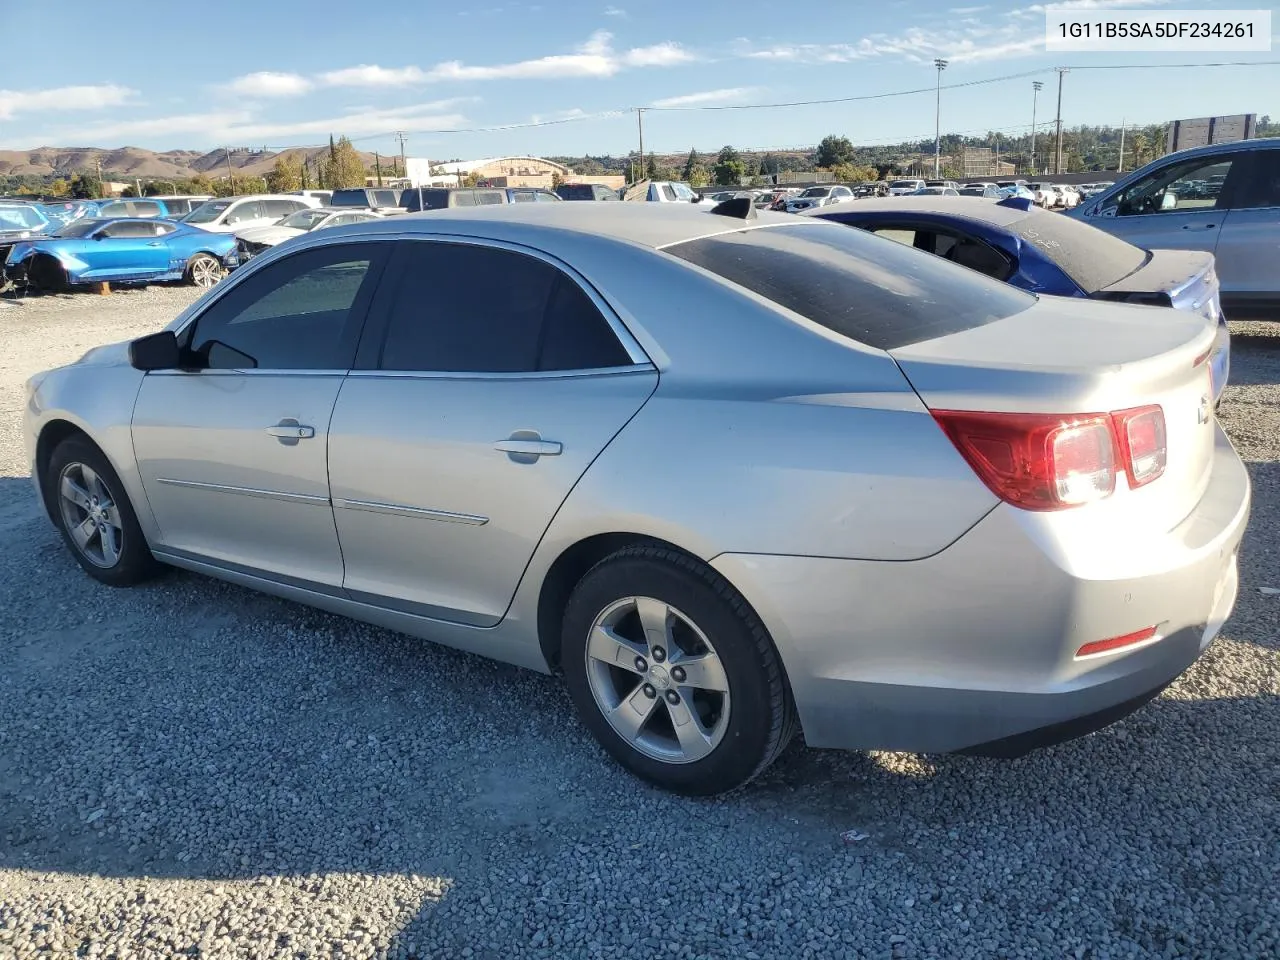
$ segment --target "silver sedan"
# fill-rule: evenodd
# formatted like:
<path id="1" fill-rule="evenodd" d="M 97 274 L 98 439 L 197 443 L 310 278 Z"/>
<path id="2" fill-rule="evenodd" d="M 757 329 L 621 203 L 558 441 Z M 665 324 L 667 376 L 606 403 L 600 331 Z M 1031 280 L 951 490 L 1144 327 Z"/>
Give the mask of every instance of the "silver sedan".
<path id="1" fill-rule="evenodd" d="M 35 488 L 77 562 L 100 582 L 124 587 L 174 565 L 537 670 L 562 672 L 586 727 L 624 767 L 666 788 L 694 794 L 732 789 L 762 772 L 799 729 L 811 746 L 1012 754 L 1094 729 L 1139 706 L 1199 658 L 1232 609 L 1250 492 L 1246 471 L 1213 415 L 1207 364 L 1215 330 L 1198 318 L 1129 306 L 1038 298 L 894 241 L 813 219 L 757 213 L 745 202 L 734 217 L 658 205 L 555 204 L 442 211 L 327 229 L 270 250 L 203 296 L 161 333 L 102 348 L 28 381 L 25 426 Z"/>

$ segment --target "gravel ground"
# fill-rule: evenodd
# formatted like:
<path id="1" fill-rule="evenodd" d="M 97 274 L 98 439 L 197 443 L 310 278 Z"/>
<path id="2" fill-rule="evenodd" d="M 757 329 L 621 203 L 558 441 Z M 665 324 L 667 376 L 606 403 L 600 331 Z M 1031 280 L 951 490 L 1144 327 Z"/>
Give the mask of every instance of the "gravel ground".
<path id="1" fill-rule="evenodd" d="M 1280 736 L 1280 598 L 1258 588 L 1280 585 L 1275 523 L 1280 500 L 1280 324 L 1236 327 L 1234 379 L 1221 414 L 1254 474 L 1256 497 L 1237 612 L 1210 653 L 1164 695 L 1125 722 L 1082 740 L 1014 761 L 810 751 L 798 744 L 759 782 L 733 797 L 698 802 L 659 794 L 617 771 L 577 724 L 560 683 L 181 572 L 139 590 L 112 591 L 83 576 L 33 502 L 19 431 L 21 381 L 34 370 L 73 359 L 92 344 L 157 330 L 194 294 L 179 288 L 114 294 L 45 298 L 0 310 L 0 663 L 0 957 L 734 957 L 1259 957 L 1280 955 Z"/>

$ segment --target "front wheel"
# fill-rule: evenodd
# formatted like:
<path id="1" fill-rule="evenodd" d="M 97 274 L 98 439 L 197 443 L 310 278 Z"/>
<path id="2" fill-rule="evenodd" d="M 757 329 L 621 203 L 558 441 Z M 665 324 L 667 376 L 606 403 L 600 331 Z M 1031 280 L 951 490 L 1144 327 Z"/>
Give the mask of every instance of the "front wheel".
<path id="1" fill-rule="evenodd" d="M 567 685 L 585 724 L 605 749 L 625 768 L 654 784 L 687 795 L 708 795 L 730 790 L 749 782 L 777 758 L 794 733 L 795 714 L 780 659 L 762 623 L 744 600 L 720 575 L 684 554 L 661 547 L 624 548 L 596 565 L 574 589 L 564 619 L 562 655 Z"/>
<path id="2" fill-rule="evenodd" d="M 186 274 L 187 281 L 202 288 L 210 288 L 224 276 L 225 271 L 221 263 L 214 257 L 206 253 L 200 253 L 191 258 L 187 265 Z"/>

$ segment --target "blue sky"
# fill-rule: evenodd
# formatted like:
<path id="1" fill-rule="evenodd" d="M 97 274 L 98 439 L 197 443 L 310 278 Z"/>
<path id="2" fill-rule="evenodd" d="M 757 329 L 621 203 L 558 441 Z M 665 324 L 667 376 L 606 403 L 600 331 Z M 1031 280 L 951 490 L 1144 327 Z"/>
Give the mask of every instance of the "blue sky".
<path id="1" fill-rule="evenodd" d="M 635 106 L 717 106 L 787 102 L 929 88 L 923 93 L 841 104 L 761 110 L 654 110 L 645 114 L 645 150 L 711 149 L 727 143 L 746 148 L 803 147 L 834 131 L 863 144 L 933 136 L 935 57 L 949 58 L 942 97 L 943 131 L 1024 133 L 1031 121 L 1032 79 L 1045 80 L 1037 117 L 1041 124 L 1053 117 L 1057 65 L 1203 63 L 1215 60 L 1280 61 L 1280 53 L 1045 54 L 1043 6 L 1016 0 L 853 0 L 790 8 L 773 0 L 679 2 L 478 0 L 377 4 L 367 9 L 317 0 L 226 0 L 194 10 L 166 0 L 137 0 L 104 8 L 100 2 L 61 0 L 56 15 L 67 25 L 100 24 L 109 9 L 115 24 L 84 44 L 68 29 L 67 56 L 58 56 L 60 31 L 36 31 L 32 44 L 8 42 L 0 66 L 0 148 L 23 149 L 44 145 L 205 149 L 223 145 L 277 148 L 326 142 L 329 134 L 347 134 L 366 150 L 398 152 L 393 130 L 407 131 L 409 155 L 445 159 L 507 154 L 621 153 L 636 146 Z M 1075 70 L 1065 78 L 1063 123 L 1149 123 L 1196 116 L 1253 112 L 1280 116 L 1280 66 L 1214 69 Z M 1272 8 L 1236 0 L 1069 0 L 1078 8 Z M 0 23 L 22 23 L 29 0 L 0 0 Z M 1032 72 L 1039 75 L 948 90 L 945 86 Z M 569 122 L 486 132 L 443 132 L 548 121 Z"/>

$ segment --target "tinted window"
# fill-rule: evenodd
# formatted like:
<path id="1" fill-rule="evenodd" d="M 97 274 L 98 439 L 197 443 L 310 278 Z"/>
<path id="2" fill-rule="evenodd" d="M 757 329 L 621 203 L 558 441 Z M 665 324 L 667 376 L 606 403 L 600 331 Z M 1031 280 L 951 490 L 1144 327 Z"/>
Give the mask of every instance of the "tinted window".
<path id="1" fill-rule="evenodd" d="M 393 190 L 380 190 L 373 191 L 376 204 L 380 206 L 393 207 L 398 205 L 397 200 L 397 193 Z"/>
<path id="2" fill-rule="evenodd" d="M 1024 240 L 1033 244 L 1087 293 L 1094 293 L 1129 275 L 1144 265 L 1149 256 L 1146 251 L 1104 231 L 1100 231 L 1085 223 L 1053 213 L 1037 213 L 1005 225 Z"/>
<path id="3" fill-rule="evenodd" d="M 506 197 L 503 192 L 495 190 L 477 190 L 474 195 L 476 205 L 483 205 L 502 204 L 506 202 Z"/>
<path id="4" fill-rule="evenodd" d="M 261 201 L 266 216 L 274 218 L 284 218 L 306 206 L 302 202 L 276 199 Z"/>
<path id="5" fill-rule="evenodd" d="M 563 200 L 593 200 L 597 199 L 594 185 L 586 184 L 564 184 L 556 188 L 557 193 Z"/>
<path id="6" fill-rule="evenodd" d="M 528 202 L 535 202 L 535 197 L 533 191 L 529 190 L 512 190 L 510 193 L 511 202 L 517 203 Z"/>
<path id="7" fill-rule="evenodd" d="M 631 363 L 607 324 L 581 289 L 552 265 L 535 258 L 505 250 L 460 244 L 419 242 L 405 248 L 399 283 L 389 309 L 390 322 L 380 365 L 383 369 L 452 372 L 518 372 L 605 367 Z"/>
<path id="8" fill-rule="evenodd" d="M 863 231 L 831 224 L 750 229 L 667 246 L 664 251 L 710 271 L 835 332 L 875 348 L 887 350 L 980 326 L 1025 310 L 1036 301 L 1033 296 L 966 269 Z"/>
<path id="9" fill-rule="evenodd" d="M 103 228 L 102 235 L 112 238 L 127 238 L 154 237 L 156 233 L 154 225 L 136 221 L 124 221 L 110 224 Z"/>
<path id="10" fill-rule="evenodd" d="M 676 192 L 672 186 L 668 184 L 663 184 L 660 188 L 664 199 L 668 201 L 675 201 L 677 198 Z"/>
<path id="11" fill-rule="evenodd" d="M 371 283 L 375 282 L 384 245 L 377 242 L 330 246 L 298 253 L 255 273 L 209 307 L 197 320 L 188 343 L 192 350 L 209 357 L 210 367 L 237 368 L 256 365 L 260 369 L 347 369 L 351 366 L 360 323 Z M 213 340 L 256 361 L 250 364 L 210 345 Z"/>
<path id="12" fill-rule="evenodd" d="M 1145 175 L 1106 201 L 1106 208 L 1121 216 L 1153 214 L 1215 208 L 1222 203 L 1223 187 L 1237 155 L 1203 157 L 1165 165 Z"/>
<path id="13" fill-rule="evenodd" d="M 369 200 L 364 189 L 341 189 L 334 191 L 330 202 L 330 206 L 369 206 Z"/>
<path id="14" fill-rule="evenodd" d="M 459 190 L 451 193 L 446 193 L 444 205 L 457 207 L 472 206 L 476 205 L 476 201 L 474 191 L 470 190 Z"/>
<path id="15" fill-rule="evenodd" d="M 1251 176 L 1248 183 L 1241 191 L 1234 206 L 1243 208 L 1280 207 L 1280 150 L 1272 149 L 1262 149 L 1251 154 Z"/>
<path id="16" fill-rule="evenodd" d="M 534 200 L 537 202 L 559 202 L 560 198 L 558 195 L 544 190 L 536 190 L 534 193 Z"/>

